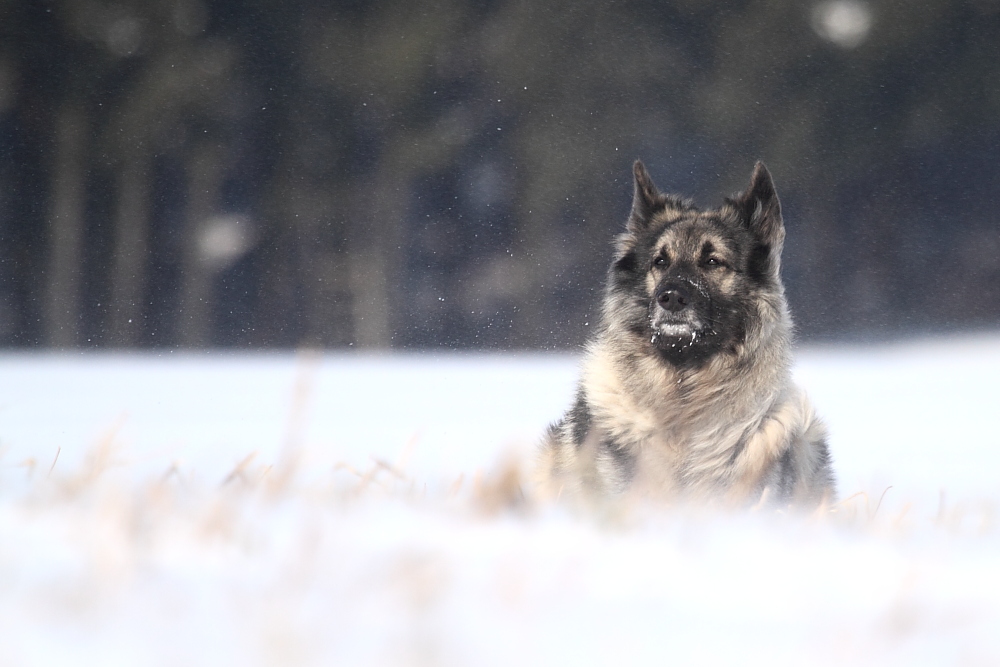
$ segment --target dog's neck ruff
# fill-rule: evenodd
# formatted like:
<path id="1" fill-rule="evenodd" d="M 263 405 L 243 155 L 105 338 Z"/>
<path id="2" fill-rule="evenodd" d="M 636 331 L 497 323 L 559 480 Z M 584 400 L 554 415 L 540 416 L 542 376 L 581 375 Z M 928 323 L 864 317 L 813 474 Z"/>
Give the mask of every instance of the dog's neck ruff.
<path id="1" fill-rule="evenodd" d="M 631 410 L 656 416 L 658 432 L 666 428 L 676 433 L 701 431 L 704 423 L 717 424 L 717 411 L 723 410 L 738 421 L 753 420 L 764 415 L 790 380 L 790 352 L 786 343 L 788 318 L 778 316 L 765 329 L 754 332 L 733 348 L 719 350 L 706 358 L 667 356 L 647 337 L 638 348 L 634 333 L 609 329 L 589 348 L 585 362 L 586 384 L 594 395 L 589 397 L 599 414 L 603 400 L 619 407 L 632 406 Z"/>

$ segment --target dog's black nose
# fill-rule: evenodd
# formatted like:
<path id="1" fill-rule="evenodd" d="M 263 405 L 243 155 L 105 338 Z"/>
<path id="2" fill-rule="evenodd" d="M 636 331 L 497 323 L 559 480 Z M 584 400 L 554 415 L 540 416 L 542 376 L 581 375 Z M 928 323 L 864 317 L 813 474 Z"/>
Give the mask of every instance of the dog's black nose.
<path id="1" fill-rule="evenodd" d="M 657 301 L 661 308 L 669 312 L 678 312 L 684 310 L 690 302 L 690 293 L 685 287 L 679 284 L 671 284 L 664 287 L 657 295 Z"/>

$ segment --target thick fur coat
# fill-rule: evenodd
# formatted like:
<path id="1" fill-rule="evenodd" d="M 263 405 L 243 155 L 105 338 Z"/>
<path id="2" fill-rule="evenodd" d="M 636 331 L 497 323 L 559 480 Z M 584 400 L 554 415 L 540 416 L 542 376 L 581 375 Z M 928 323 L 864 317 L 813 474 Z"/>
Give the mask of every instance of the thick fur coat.
<path id="1" fill-rule="evenodd" d="M 742 505 L 768 500 L 783 504 L 812 505 L 833 498 L 834 486 L 824 429 L 803 392 L 792 383 L 790 375 L 791 322 L 780 277 L 780 259 L 785 232 L 779 202 L 770 174 L 761 162 L 756 164 L 749 187 L 716 209 L 700 210 L 686 201 L 659 193 L 641 162 L 634 163 L 635 197 L 625 233 L 619 236 L 605 291 L 601 327 L 586 349 L 575 403 L 562 420 L 550 427 L 542 448 L 540 471 L 543 484 L 551 493 L 608 497 L 635 494 L 673 500 L 715 500 Z"/>

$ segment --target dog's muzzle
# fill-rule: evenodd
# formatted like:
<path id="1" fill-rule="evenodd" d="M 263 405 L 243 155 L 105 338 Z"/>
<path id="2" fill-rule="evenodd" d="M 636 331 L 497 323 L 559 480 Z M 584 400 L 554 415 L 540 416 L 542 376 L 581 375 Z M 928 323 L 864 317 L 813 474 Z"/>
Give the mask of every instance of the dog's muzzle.
<path id="1" fill-rule="evenodd" d="M 702 324 L 695 311 L 693 304 L 696 292 L 694 285 L 686 281 L 674 280 L 661 284 L 655 293 L 650 315 L 651 325 L 654 333 L 660 336 L 671 337 L 694 337 L 702 328 Z"/>

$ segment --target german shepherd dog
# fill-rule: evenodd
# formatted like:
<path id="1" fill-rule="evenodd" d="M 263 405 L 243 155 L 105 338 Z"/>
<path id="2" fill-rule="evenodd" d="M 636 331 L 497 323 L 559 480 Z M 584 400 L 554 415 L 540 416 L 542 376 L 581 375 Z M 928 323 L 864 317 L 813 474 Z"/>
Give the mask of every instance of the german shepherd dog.
<path id="1" fill-rule="evenodd" d="M 791 322 L 780 277 L 780 258 L 785 234 L 779 201 L 768 170 L 758 161 L 748 188 L 716 209 L 700 210 L 687 201 L 659 192 L 640 160 L 634 164 L 634 200 L 625 233 L 619 236 L 607 280 L 600 328 L 586 349 L 575 403 L 562 420 L 550 427 L 542 447 L 540 473 L 549 492 L 611 497 L 634 493 L 671 500 L 710 500 L 741 505 L 763 502 L 812 506 L 834 497 L 834 484 L 824 427 L 790 377 Z"/>

